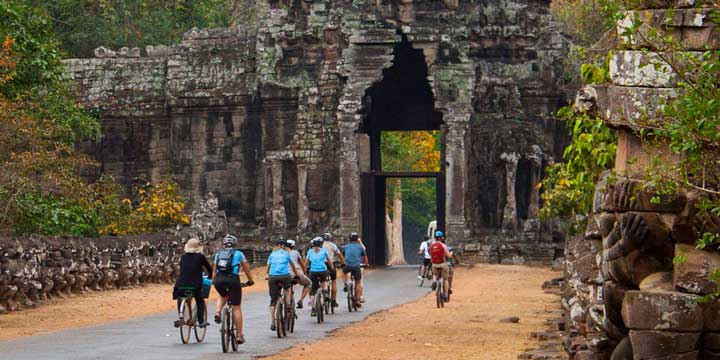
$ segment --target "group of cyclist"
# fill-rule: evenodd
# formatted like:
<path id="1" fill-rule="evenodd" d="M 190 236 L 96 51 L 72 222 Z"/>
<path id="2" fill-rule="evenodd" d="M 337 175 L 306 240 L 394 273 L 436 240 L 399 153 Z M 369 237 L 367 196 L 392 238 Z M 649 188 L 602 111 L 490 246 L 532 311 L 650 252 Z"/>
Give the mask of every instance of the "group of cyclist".
<path id="1" fill-rule="evenodd" d="M 357 308 L 365 301 L 362 297 L 362 266 L 368 263 L 365 247 L 357 233 L 351 233 L 347 244 L 340 248 L 333 242 L 332 234 L 327 233 L 312 240 L 304 258 L 296 248 L 295 240 L 278 240 L 267 260 L 267 275 L 270 303 L 271 330 L 276 331 L 273 314 L 282 289 L 291 290 L 296 283 L 304 287 L 296 308 L 302 309 L 304 299 L 309 295 L 311 305 L 317 292 L 328 278 L 332 283 L 332 306 L 337 308 L 337 272 L 340 267 L 343 273 L 344 291 L 347 291 L 348 274 L 352 275 L 358 300 Z M 197 305 L 197 321 L 199 327 L 207 327 L 210 323 L 204 318 L 205 310 L 205 302 L 203 294 L 203 272 L 205 272 L 220 296 L 214 318 L 216 324 L 221 322 L 220 314 L 227 301 L 231 307 L 237 331 L 235 339 L 238 344 L 244 343 L 241 303 L 243 286 L 253 286 L 254 280 L 247 259 L 241 250 L 237 248 L 238 238 L 232 235 L 226 235 L 222 242 L 223 248 L 215 254 L 211 265 L 203 254 L 203 245 L 197 238 L 189 239 L 185 245 L 185 251 L 180 260 L 180 273 L 177 279 L 173 293 L 173 298 L 178 300 L 178 309 L 180 309 L 180 298 L 185 289 L 193 289 L 193 295 Z M 241 268 L 248 280 L 244 285 L 240 281 Z M 311 316 L 316 316 L 315 309 L 311 306 Z M 176 322 L 175 327 L 181 326 Z"/>

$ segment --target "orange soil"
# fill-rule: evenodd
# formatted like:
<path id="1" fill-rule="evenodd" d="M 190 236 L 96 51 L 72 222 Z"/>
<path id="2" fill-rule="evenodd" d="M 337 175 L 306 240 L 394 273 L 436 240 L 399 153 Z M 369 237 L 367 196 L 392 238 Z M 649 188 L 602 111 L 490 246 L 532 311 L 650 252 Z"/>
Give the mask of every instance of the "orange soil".
<path id="1" fill-rule="evenodd" d="M 316 360 L 336 360 L 339 356 L 344 360 L 359 359 L 415 360 L 424 358 L 441 359 L 514 359 L 526 349 L 537 345 L 537 341 L 530 337 L 531 332 L 544 330 L 544 323 L 549 311 L 560 308 L 557 296 L 544 293 L 541 288 L 542 283 L 561 274 L 545 268 L 518 266 L 480 265 L 472 268 L 460 268 L 456 271 L 453 300 L 442 309 L 436 309 L 434 292 L 416 302 L 402 305 L 370 316 L 367 320 L 336 331 L 324 340 L 297 346 L 269 358 L 274 360 L 312 358 Z M 499 323 L 500 318 L 515 316 L 521 318 L 519 323 Z"/>
<path id="2" fill-rule="evenodd" d="M 151 284 L 146 286 L 124 290 L 116 290 L 100 292 L 94 292 L 83 295 L 73 295 L 66 299 L 52 300 L 36 308 L 0 315 L 0 340 L 6 340 L 67 329 L 96 325 L 151 315 L 176 309 L 176 303 L 172 298 L 172 291 L 173 285 L 165 284 Z M 242 289 L 244 293 L 267 291 L 267 284 L 264 280 L 266 270 L 264 266 L 252 270 L 255 282 L 254 286 Z M 218 296 L 213 289 L 210 299 L 214 299 Z"/>

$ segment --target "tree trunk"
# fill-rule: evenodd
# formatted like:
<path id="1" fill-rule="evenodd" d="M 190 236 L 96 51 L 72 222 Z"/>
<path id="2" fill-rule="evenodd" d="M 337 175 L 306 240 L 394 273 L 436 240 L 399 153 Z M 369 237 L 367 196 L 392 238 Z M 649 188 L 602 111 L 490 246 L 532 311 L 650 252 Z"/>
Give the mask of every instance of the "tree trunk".
<path id="1" fill-rule="evenodd" d="M 388 265 L 402 265 L 407 263 L 404 257 L 402 231 L 402 196 L 401 187 L 398 181 L 398 185 L 394 194 L 393 209 L 392 207 L 393 213 L 392 220 L 386 213 L 386 231 L 387 243 Z"/>

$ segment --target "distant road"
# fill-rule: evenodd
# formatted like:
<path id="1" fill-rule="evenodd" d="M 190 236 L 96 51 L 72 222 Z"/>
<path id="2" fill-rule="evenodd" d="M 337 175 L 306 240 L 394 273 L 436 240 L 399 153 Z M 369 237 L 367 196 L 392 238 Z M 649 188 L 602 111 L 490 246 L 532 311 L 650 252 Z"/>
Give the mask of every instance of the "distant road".
<path id="1" fill-rule="evenodd" d="M 331 330 L 362 320 L 371 313 L 420 298 L 429 291 L 427 287 L 418 288 L 415 281 L 416 267 L 393 267 L 374 271 L 367 276 L 365 281 L 367 305 L 358 312 L 348 313 L 341 287 L 338 293 L 340 306 L 334 315 L 328 315 L 324 324 L 317 324 L 314 318 L 310 318 L 308 306 L 300 310 L 294 333 L 281 340 L 269 328 L 269 296 L 265 293 L 248 294 L 243 300 L 246 344 L 241 345 L 237 353 L 227 356 L 222 353 L 218 325 L 211 323 L 204 343 L 192 343 L 185 345 L 180 343 L 178 332 L 171 324 L 177 317 L 176 312 L 172 312 L 126 321 L 41 335 L 15 340 L 0 342 L 0 358 L 13 360 L 30 359 L 184 359 L 246 359 L 273 354 L 298 344 L 323 338 Z M 210 304 L 210 309 L 214 309 L 214 304 Z"/>

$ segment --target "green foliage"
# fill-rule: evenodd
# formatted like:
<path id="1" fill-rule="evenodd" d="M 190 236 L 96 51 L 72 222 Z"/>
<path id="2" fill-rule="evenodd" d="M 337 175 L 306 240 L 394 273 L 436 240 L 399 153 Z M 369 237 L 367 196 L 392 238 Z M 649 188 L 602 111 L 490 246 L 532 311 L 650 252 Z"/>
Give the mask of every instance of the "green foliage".
<path id="1" fill-rule="evenodd" d="M 26 2 L 43 8 L 53 20 L 49 25 L 59 36 L 65 50 L 71 57 L 91 57 L 95 48 L 104 46 L 116 49 L 122 47 L 141 47 L 162 44 L 169 45 L 180 41 L 183 33 L 194 27 L 203 28 L 222 27 L 230 25 L 233 16 L 237 11 L 247 10 L 247 1 L 219 0 L 107 0 L 100 1 L 82 0 L 60 0 L 54 1 L 26 0 Z"/>
<path id="2" fill-rule="evenodd" d="M 558 118 L 566 123 L 572 134 L 572 142 L 564 151 L 564 162 L 551 165 L 547 169 L 547 174 L 540 185 L 545 189 L 541 196 L 543 204 L 539 215 L 544 218 L 556 217 L 567 218 L 572 218 L 576 215 L 586 215 L 591 209 L 595 184 L 601 172 L 610 168 L 614 163 L 616 148 L 616 136 L 614 132 L 604 125 L 601 119 L 591 117 L 587 114 L 574 112 L 570 107 L 564 107 L 557 112 Z M 573 224 L 571 232 L 578 231 L 583 224 Z"/>
<path id="3" fill-rule="evenodd" d="M 586 47 L 595 44 L 614 24 L 607 20 L 610 13 L 613 13 L 613 8 L 611 3 L 605 0 L 553 0 L 550 5 L 551 11 L 554 16 L 563 26 L 563 33 L 569 36 L 575 45 Z"/>

